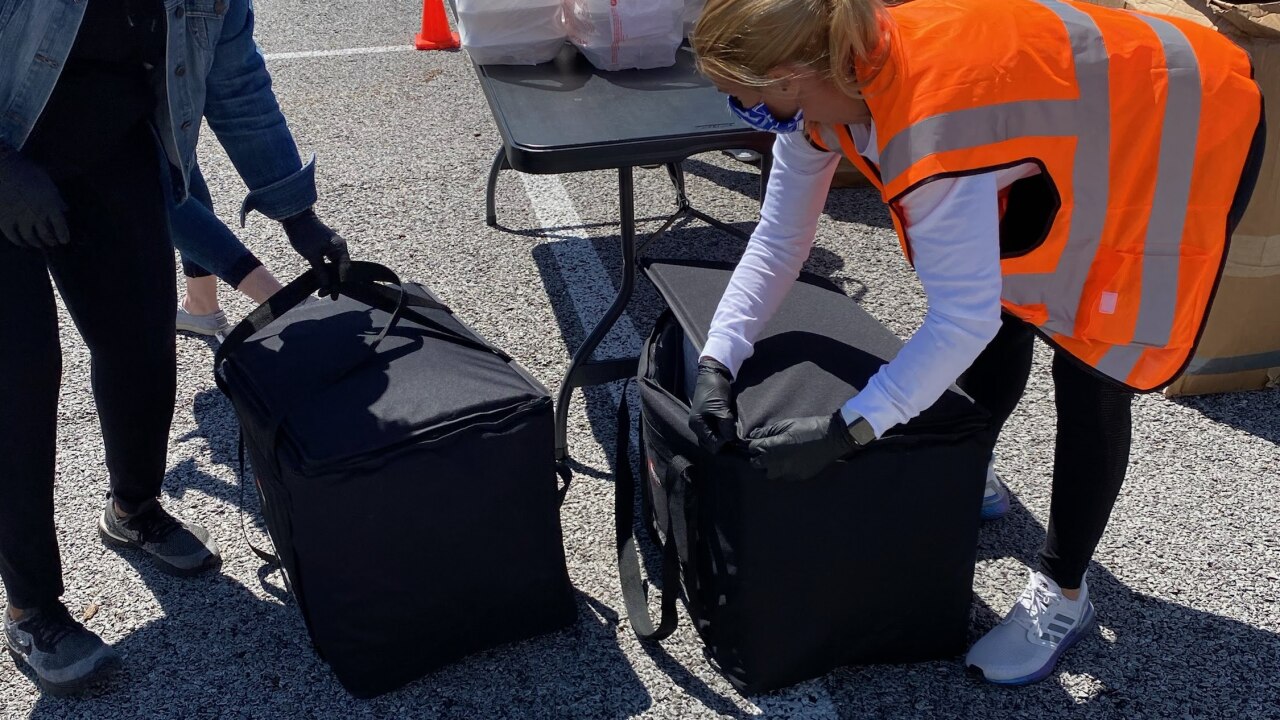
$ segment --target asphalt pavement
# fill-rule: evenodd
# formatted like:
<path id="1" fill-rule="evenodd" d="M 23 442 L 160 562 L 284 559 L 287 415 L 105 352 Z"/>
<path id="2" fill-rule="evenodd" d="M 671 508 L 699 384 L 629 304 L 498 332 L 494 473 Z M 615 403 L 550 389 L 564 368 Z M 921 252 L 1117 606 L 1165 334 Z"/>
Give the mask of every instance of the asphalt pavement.
<path id="1" fill-rule="evenodd" d="M 1280 718 L 1280 390 L 1174 400 L 1145 395 L 1136 401 L 1133 455 L 1129 475 L 1089 576 L 1100 624 L 1043 683 L 1019 690 L 990 687 L 966 676 L 958 659 L 912 665 L 848 668 L 780 693 L 744 699 L 708 665 L 688 618 L 661 648 L 639 644 L 622 613 L 612 538 L 613 415 L 620 384 L 575 394 L 570 414 L 570 447 L 581 469 L 562 513 L 570 575 L 578 592 L 579 620 L 566 631 L 478 655 L 370 702 L 350 698 L 312 650 L 296 607 L 283 592 L 281 578 L 251 553 L 241 532 L 265 542 L 255 499 L 236 484 L 236 417 L 212 381 L 212 344 L 194 336 L 178 337 L 178 391 L 164 501 L 176 513 L 206 526 L 223 546 L 223 571 L 199 579 L 174 579 L 101 545 L 94 526 L 106 487 L 102 445 L 89 384 L 89 356 L 63 310 L 64 383 L 61 396 L 56 502 L 68 606 L 124 655 L 125 668 L 115 685 L 93 696 L 72 700 L 45 697 L 11 663 L 0 664 L 0 716 L 41 718 L 210 717 L 674 718 L 729 717 L 878 718 Z M 319 214 L 348 238 L 354 256 L 383 263 L 433 288 L 462 318 L 553 388 L 619 282 L 617 182 L 610 172 L 555 177 L 503 173 L 498 192 L 500 230 L 484 226 L 484 180 L 499 138 L 465 54 L 410 50 L 421 7 L 406 0 L 257 0 L 258 33 L 281 103 L 304 153 L 318 154 Z M 982 528 L 974 588 L 974 639 L 997 622 L 1021 591 L 1047 525 L 1055 415 L 1045 347 L 1039 347 L 1031 383 L 1000 444 L 997 466 L 1015 496 L 1010 516 Z M 898 248 L 885 210 L 867 189 L 833 192 L 807 269 L 831 278 L 903 338 L 911 333 L 925 313 L 924 295 Z M 716 153 L 688 161 L 690 196 L 701 209 L 745 229 L 757 219 L 756 170 Z M 742 241 L 693 224 L 654 244 L 648 255 L 733 260 L 742 252 Z M 276 225 L 256 215 L 240 235 L 274 272 L 286 280 L 305 269 Z M 219 213 L 231 223 L 245 189 L 211 135 L 200 154 Z M 636 300 L 601 352 L 618 355 L 636 349 L 661 309 L 656 294 L 641 281 Z M 636 171 L 637 213 L 650 219 L 670 212 L 674 199 L 665 171 Z M 224 287 L 220 296 L 229 315 L 243 318 L 251 304 Z M 930 578 L 917 577 L 920 593 L 930 593 Z"/>

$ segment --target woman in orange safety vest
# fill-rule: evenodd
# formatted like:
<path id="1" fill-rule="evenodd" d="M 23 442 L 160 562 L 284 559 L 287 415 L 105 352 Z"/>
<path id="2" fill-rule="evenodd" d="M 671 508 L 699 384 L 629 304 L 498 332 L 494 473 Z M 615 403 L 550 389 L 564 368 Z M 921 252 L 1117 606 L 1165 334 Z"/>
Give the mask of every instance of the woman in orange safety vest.
<path id="1" fill-rule="evenodd" d="M 832 174 L 843 155 L 878 187 L 930 303 L 924 323 L 895 358 L 830 416 L 792 419 L 749 434 L 752 461 L 774 478 L 805 478 L 919 414 L 955 381 L 992 414 L 991 444 L 1026 388 L 1035 335 L 1051 345 L 1058 421 L 1050 519 L 1038 569 L 1005 620 L 971 648 L 965 663 L 994 683 L 1023 684 L 1043 679 L 1094 620 L 1085 574 L 1129 465 L 1132 394 L 1161 388 L 1177 377 L 1191 359 L 1224 262 L 1227 240 L 1253 189 L 1264 135 L 1261 99 L 1246 53 L 1213 30 L 1182 20 L 1108 9 L 1064 0 L 917 0 L 888 8 L 878 0 L 709 0 L 691 39 L 702 71 L 730 98 L 731 108 L 750 125 L 779 133 L 762 218 L 719 306 L 700 358 L 690 423 L 707 449 L 718 450 L 735 437 L 730 383 L 758 334 L 790 288 L 809 252 Z M 1007 492 L 991 472 L 983 514 L 995 518 L 1007 507 Z"/>

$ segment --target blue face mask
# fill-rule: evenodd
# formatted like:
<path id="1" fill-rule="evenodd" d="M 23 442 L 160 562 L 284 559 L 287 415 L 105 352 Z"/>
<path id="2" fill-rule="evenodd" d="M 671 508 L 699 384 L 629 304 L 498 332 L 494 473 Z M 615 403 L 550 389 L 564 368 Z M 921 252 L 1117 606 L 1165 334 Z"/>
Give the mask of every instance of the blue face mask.
<path id="1" fill-rule="evenodd" d="M 768 109 L 765 103 L 761 102 L 750 108 L 744 108 L 735 97 L 730 96 L 727 102 L 732 113 L 751 127 L 761 131 L 783 134 L 795 132 L 800 129 L 803 123 L 803 110 L 798 110 L 794 117 L 787 120 L 778 120 Z"/>

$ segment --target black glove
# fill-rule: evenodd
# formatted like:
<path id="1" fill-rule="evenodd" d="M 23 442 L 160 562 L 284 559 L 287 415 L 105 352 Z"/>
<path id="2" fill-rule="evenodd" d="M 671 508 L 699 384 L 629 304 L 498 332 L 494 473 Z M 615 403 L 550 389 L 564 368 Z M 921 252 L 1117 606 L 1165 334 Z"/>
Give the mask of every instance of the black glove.
<path id="1" fill-rule="evenodd" d="M 701 447 L 711 453 L 718 453 L 728 444 L 737 440 L 736 417 L 733 408 L 731 386 L 732 377 L 727 367 L 709 357 L 699 361 L 696 382 L 688 424 L 698 437 Z"/>
<path id="2" fill-rule="evenodd" d="M 65 215 L 68 208 L 55 184 L 44 170 L 17 151 L 10 151 L 6 154 L 0 154 L 0 233 L 14 245 L 31 248 L 48 248 L 66 244 L 71 240 Z"/>
<path id="3" fill-rule="evenodd" d="M 293 248 L 317 270 L 322 269 L 326 259 L 335 264 L 350 261 L 346 241 L 317 217 L 313 210 L 309 209 L 303 212 L 283 220 L 282 225 Z"/>
<path id="4" fill-rule="evenodd" d="M 830 416 L 809 417 L 788 419 L 749 433 L 748 451 L 753 466 L 766 472 L 767 477 L 772 480 L 805 480 L 815 476 L 832 464 L 860 447 L 851 437 L 841 412 L 837 411 Z"/>

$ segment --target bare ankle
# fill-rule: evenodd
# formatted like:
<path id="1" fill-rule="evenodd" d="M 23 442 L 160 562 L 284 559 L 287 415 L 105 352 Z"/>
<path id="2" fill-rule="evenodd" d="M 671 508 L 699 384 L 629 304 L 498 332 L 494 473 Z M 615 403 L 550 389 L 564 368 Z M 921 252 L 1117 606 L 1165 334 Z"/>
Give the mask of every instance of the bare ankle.
<path id="1" fill-rule="evenodd" d="M 181 303 L 183 309 L 193 315 L 208 315 L 219 311 L 217 296 L 217 280 L 213 275 L 197 278 L 186 278 L 186 292 Z"/>
<path id="2" fill-rule="evenodd" d="M 245 277 L 236 289 L 248 296 L 259 304 L 264 303 L 283 287 L 276 278 L 263 266 L 258 266 Z"/>
<path id="3" fill-rule="evenodd" d="M 26 611 L 10 604 L 8 611 L 9 619 L 16 622 L 21 620 L 26 616 Z"/>

